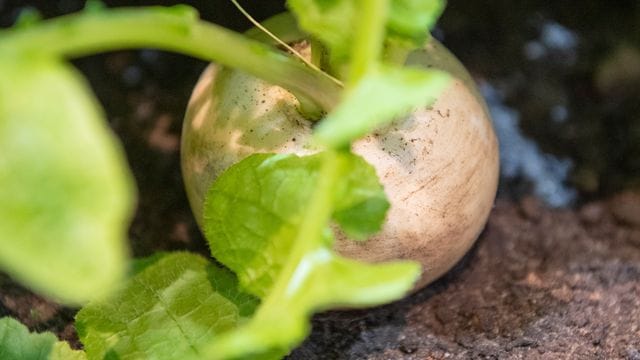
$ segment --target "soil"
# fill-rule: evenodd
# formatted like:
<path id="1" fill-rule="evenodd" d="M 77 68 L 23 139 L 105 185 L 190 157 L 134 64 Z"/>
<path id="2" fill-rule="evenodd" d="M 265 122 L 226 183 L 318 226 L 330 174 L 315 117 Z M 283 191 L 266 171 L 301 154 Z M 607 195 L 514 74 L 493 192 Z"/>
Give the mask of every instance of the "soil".
<path id="1" fill-rule="evenodd" d="M 492 214 L 486 229 L 474 248 L 458 266 L 441 280 L 404 300 L 394 304 L 367 311 L 334 312 L 317 315 L 314 321 L 314 330 L 308 341 L 291 355 L 291 359 L 608 359 L 640 359 L 640 227 L 622 225 L 623 217 L 632 213 L 636 222 L 640 217 L 640 202 L 635 202 L 632 212 L 619 215 L 621 204 L 639 194 L 625 193 L 611 201 L 589 203 L 577 211 L 546 209 L 535 198 L 526 198 L 519 202 L 499 200 Z"/>
<path id="2" fill-rule="evenodd" d="M 552 209 L 530 194 L 531 184 L 519 178 L 502 178 L 501 193 L 484 233 L 466 257 L 442 279 L 399 302 L 374 309 L 316 314 L 310 338 L 290 355 L 289 359 L 560 359 L 640 359 L 640 189 L 636 188 L 640 178 L 640 119 L 638 83 L 610 84 L 608 94 L 589 82 L 599 66 L 621 43 L 638 44 L 640 33 L 636 32 L 640 6 L 633 1 L 588 2 L 579 16 L 571 12 L 576 2 L 558 1 L 551 5 L 527 0 L 516 10 L 510 2 L 451 1 L 436 33 L 458 55 L 480 81 L 488 81 L 505 94 L 505 102 L 521 112 L 522 127 L 546 151 L 571 158 L 576 165 L 568 182 L 578 190 L 579 197 L 572 207 Z M 129 233 L 134 256 L 144 256 L 160 250 L 187 249 L 205 254 L 209 253 L 190 212 L 183 189 L 179 164 L 179 143 L 182 118 L 188 97 L 205 63 L 164 52 L 146 50 L 110 53 L 74 61 L 87 77 L 107 113 L 110 124 L 122 140 L 139 187 L 139 205 Z M 0 279 L 0 316 L 13 316 L 36 331 L 50 330 L 79 347 L 73 324 L 74 311 L 41 298 L 2 275 Z M 536 61 L 522 59 L 522 45 L 533 40 L 543 19 L 553 19 L 572 27 L 582 39 L 576 55 L 579 60 L 566 65 L 571 53 Z M 13 3 L 0 0 L 0 25 L 7 26 L 23 6 L 35 5 L 47 16 L 79 9 L 81 1 L 54 2 L 38 1 Z M 230 16 L 231 7 L 215 12 L 204 0 L 198 6 L 205 17 L 236 29 L 246 27 L 246 23 Z M 281 10 L 281 1 L 255 2 L 251 13 L 267 15 Z M 556 123 L 542 116 L 559 103 L 568 108 L 568 121 Z M 536 78 L 536 86 L 525 86 Z M 110 0 L 111 5 L 128 3 Z"/>

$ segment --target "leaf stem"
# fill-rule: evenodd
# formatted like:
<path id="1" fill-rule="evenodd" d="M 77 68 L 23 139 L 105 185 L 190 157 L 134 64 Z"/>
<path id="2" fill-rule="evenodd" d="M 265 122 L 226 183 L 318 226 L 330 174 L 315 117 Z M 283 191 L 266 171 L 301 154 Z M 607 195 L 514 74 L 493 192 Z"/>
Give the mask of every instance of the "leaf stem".
<path id="1" fill-rule="evenodd" d="M 71 57 L 78 57 L 110 50 L 145 47 L 178 52 L 208 61 L 212 61 L 244 71 L 310 99 L 325 111 L 329 111 L 339 102 L 341 87 L 322 73 L 309 68 L 298 60 L 265 44 L 211 23 L 200 20 L 195 10 L 187 6 L 166 7 L 124 8 L 87 12 L 60 17 L 25 28 L 11 29 L 0 32 L 0 54 L 16 52 L 29 56 L 47 55 Z"/>
<path id="2" fill-rule="evenodd" d="M 335 201 L 332 195 L 337 184 L 343 172 L 342 161 L 336 150 L 325 150 L 323 160 L 318 177 L 318 182 L 312 195 L 296 236 L 289 260 L 284 267 L 278 282 L 274 284 L 273 290 L 261 308 L 269 309 L 267 302 L 279 303 L 285 298 L 296 292 L 296 282 L 291 281 L 305 255 L 312 253 L 314 249 L 319 249 L 325 245 L 323 235 L 326 227 L 329 222 Z"/>
<path id="3" fill-rule="evenodd" d="M 262 31 L 268 35 L 271 39 L 284 48 L 290 52 L 301 61 L 314 70 L 318 72 L 323 74 L 336 83 L 336 84 L 341 85 L 341 82 L 337 79 L 333 78 L 330 74 L 322 72 L 323 71 L 310 60 L 307 60 L 303 55 L 294 48 L 288 44 L 283 40 L 279 38 L 256 20 L 239 4 L 237 0 L 230 0 L 236 7 L 254 26 L 256 28 Z"/>
<path id="4" fill-rule="evenodd" d="M 355 84 L 378 63 L 383 49 L 386 21 L 389 9 L 389 0 L 358 0 L 359 8 L 361 11 L 356 27 L 355 40 L 351 55 L 352 59 L 349 76 L 349 84 L 351 88 Z"/>
<path id="5" fill-rule="evenodd" d="M 346 168 L 345 164 L 337 151 L 333 150 L 325 150 L 317 182 L 294 241 L 290 254 L 270 292 L 263 300 L 253 317 L 239 332 L 230 333 L 234 335 L 205 345 L 201 351 L 204 357 L 215 359 L 234 358 L 246 353 L 246 349 L 250 348 L 257 353 L 264 351 L 278 349 L 287 351 L 289 345 L 303 339 L 305 335 L 304 325 L 299 322 L 305 314 L 293 312 L 298 309 L 288 309 L 287 314 L 280 314 L 281 304 L 291 303 L 293 297 L 300 296 L 299 286 L 304 286 L 308 280 L 308 276 L 313 274 L 318 260 L 313 258 L 327 253 L 326 240 L 323 235 L 332 214 L 335 200 L 333 196 L 334 190 Z M 294 333 L 269 332 L 267 341 L 260 338 L 265 334 L 260 330 L 265 323 L 273 323 L 273 329 L 292 327 Z"/>

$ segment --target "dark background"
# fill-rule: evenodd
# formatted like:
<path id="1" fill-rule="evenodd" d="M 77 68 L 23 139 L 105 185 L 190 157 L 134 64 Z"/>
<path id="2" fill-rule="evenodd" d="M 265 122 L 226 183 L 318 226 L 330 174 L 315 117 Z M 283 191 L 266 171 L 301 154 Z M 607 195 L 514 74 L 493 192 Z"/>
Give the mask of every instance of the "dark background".
<path id="1" fill-rule="evenodd" d="M 532 137 L 544 152 L 572 160 L 573 166 L 567 181 L 589 200 L 640 183 L 640 54 L 640 6 L 635 0 L 601 1 L 521 1 L 516 4 L 509 1 L 454 1 L 450 2 L 434 33 L 457 55 L 479 81 L 486 81 L 498 90 L 505 104 L 519 111 L 521 127 L 527 137 Z M 191 86 L 205 64 L 185 57 L 158 52 L 139 52 L 128 53 L 135 69 L 129 69 L 125 85 L 130 87 L 143 86 L 150 80 L 175 93 L 177 106 L 184 107 Z M 0 1 L 0 26 L 8 27 L 25 7 L 36 7 L 46 18 L 82 9 L 83 1 L 72 0 L 56 1 L 5 1 Z M 203 18 L 239 31 L 247 29 L 250 25 L 228 0 L 210 0 L 183 2 L 197 8 Z M 114 94 L 108 93 L 102 82 L 112 75 L 95 68 L 99 66 L 118 67 L 117 63 L 106 63 L 106 57 L 96 57 L 104 60 L 83 59 L 76 62 L 96 86 L 96 91 L 107 109 L 118 108 L 123 102 Z M 259 20 L 284 10 L 284 0 L 243 1 L 243 6 Z M 575 45 L 568 47 L 552 43 L 547 46 L 541 40 L 550 24 L 560 26 L 574 37 Z M 109 6 L 172 5 L 179 1 L 104 1 Z M 566 114 L 564 122 L 554 121 L 554 110 Z M 545 53 L 534 58 L 526 54 L 535 47 Z M 614 70 L 605 71 L 606 63 L 618 60 Z M 598 85 L 598 78 L 606 78 L 606 85 Z M 516 182 L 517 190 L 525 190 L 520 182 Z"/>

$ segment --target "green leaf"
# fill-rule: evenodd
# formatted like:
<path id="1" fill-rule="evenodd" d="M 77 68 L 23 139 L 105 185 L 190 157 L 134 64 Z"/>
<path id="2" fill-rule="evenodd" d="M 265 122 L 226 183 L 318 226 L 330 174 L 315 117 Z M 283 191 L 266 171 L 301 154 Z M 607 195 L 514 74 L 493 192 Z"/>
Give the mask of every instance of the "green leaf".
<path id="1" fill-rule="evenodd" d="M 55 343 L 54 344 L 52 350 L 49 357 L 49 360 L 87 360 L 86 352 L 78 350 L 73 350 L 66 341 L 60 341 Z"/>
<path id="2" fill-rule="evenodd" d="M 40 292 L 68 303 L 80 303 L 107 294 L 121 279 L 127 267 L 126 233 L 133 207 L 134 187 L 123 152 L 104 120 L 102 112 L 84 80 L 73 68 L 57 60 L 32 56 L 16 56 L 4 54 L 0 56 L 0 189 L 0 267 L 14 277 Z"/>
<path id="3" fill-rule="evenodd" d="M 435 24 L 445 7 L 445 0 L 393 0 L 391 3 L 391 9 L 387 27 L 388 37 L 395 40 L 409 41 L 418 47 L 422 46 L 429 35 L 429 31 Z"/>
<path id="4" fill-rule="evenodd" d="M 30 333 L 26 326 L 14 319 L 5 317 L 0 320 L 0 359 L 41 360 L 86 360 L 86 355 L 81 351 L 72 350 L 66 342 L 59 341 L 55 335 L 49 332 L 41 333 Z"/>
<path id="5" fill-rule="evenodd" d="M 229 168 L 218 178 L 205 197 L 204 212 L 204 231 L 209 242 L 212 254 L 216 259 L 236 273 L 243 288 L 260 297 L 266 297 L 291 248 L 304 212 L 304 206 L 307 202 L 316 182 L 321 160 L 319 156 L 301 158 L 294 155 L 255 154 Z"/>
<path id="6" fill-rule="evenodd" d="M 251 355 L 252 357 L 275 351 L 287 351 L 303 340 L 309 331 L 309 318 L 314 311 L 335 305 L 348 306 L 370 306 L 398 299 L 410 289 L 421 272 L 416 263 L 405 262 L 371 265 L 340 257 L 331 250 L 333 241 L 328 224 L 323 218 L 323 212 L 343 215 L 338 222 L 352 234 L 365 235 L 380 227 L 388 205 L 374 171 L 364 160 L 350 153 L 337 153 L 334 159 L 328 152 L 310 156 L 255 154 L 228 169 L 217 179 L 208 192 L 204 208 L 205 231 L 213 256 L 238 274 L 241 284 L 249 291 L 263 298 L 262 305 L 248 324 L 221 336 L 203 349 L 203 354 L 214 359 L 224 359 Z M 371 218 L 362 216 L 353 220 L 348 218 L 356 209 L 365 209 Z"/>
<path id="7" fill-rule="evenodd" d="M 7 359 L 47 359 L 52 349 L 53 345 L 57 340 L 56 336 L 52 333 L 30 334 L 28 328 L 16 320 L 8 317 L 5 317 L 0 320 L 0 358 Z"/>
<path id="8" fill-rule="evenodd" d="M 325 248 L 307 254 L 300 262 L 294 275 L 289 281 L 290 296 L 278 303 L 262 306 L 252 321 L 245 326 L 221 336 L 204 353 L 214 359 L 230 359 L 242 356 L 256 354 L 274 349 L 291 349 L 304 340 L 310 330 L 309 320 L 312 312 L 338 306 L 354 306 L 358 307 L 378 305 L 399 299 L 412 287 L 420 272 L 419 265 L 408 262 L 399 262 L 371 265 L 340 257 Z"/>
<path id="9" fill-rule="evenodd" d="M 287 4 L 291 12 L 295 14 L 302 29 L 324 43 L 330 51 L 333 62 L 339 64 L 348 63 L 351 50 L 355 47 L 356 37 L 356 27 L 361 16 L 359 0 L 287 0 Z M 411 43 L 415 48 L 421 47 L 429 36 L 429 32 L 444 9 L 445 0 L 389 0 L 389 10 L 384 23 L 386 23 L 386 41 L 392 40 Z"/>
<path id="10" fill-rule="evenodd" d="M 315 136 L 320 142 L 333 148 L 340 148 L 348 146 L 350 142 L 370 132 L 387 124 L 410 111 L 414 107 L 431 105 L 449 82 L 451 76 L 438 70 L 425 70 L 414 68 L 383 68 L 368 74 L 350 92 L 346 94 L 345 99 L 315 128 Z"/>
<path id="11" fill-rule="evenodd" d="M 207 194 L 204 207 L 204 228 L 213 256 L 236 273 L 243 287 L 255 295 L 263 297 L 268 294 L 292 247 L 312 192 L 318 180 L 323 154 L 301 157 L 290 155 L 255 154 L 228 169 L 215 183 Z M 344 167 L 351 170 L 345 174 L 334 195 L 336 204 L 334 217 L 348 235 L 361 239 L 378 231 L 382 224 L 389 205 L 373 168 L 360 157 L 346 153 L 342 158 Z"/>
<path id="12" fill-rule="evenodd" d="M 333 218 L 340 226 L 347 236 L 357 240 L 363 240 L 379 231 L 384 223 L 386 213 L 390 206 L 383 188 L 378 179 L 374 168 L 361 157 L 351 155 L 344 158 L 346 171 L 336 190 Z"/>
<path id="13" fill-rule="evenodd" d="M 312 35 L 323 43 L 329 49 L 333 60 L 338 63 L 345 63 L 348 57 L 353 40 L 353 28 L 356 17 L 358 13 L 356 1 L 350 0 L 287 0 L 287 6 L 297 18 L 300 26 L 303 30 Z"/>
<path id="14" fill-rule="evenodd" d="M 136 262 L 134 268 L 137 272 L 112 299 L 88 303 L 76 316 L 76 325 L 80 338 L 89 357 L 97 359 L 178 359 L 201 358 L 198 348 L 218 335 L 235 327 L 252 314 L 257 304 L 255 298 L 239 290 L 236 278 L 228 271 L 215 266 L 201 256 L 187 253 L 170 253 L 156 255 Z"/>

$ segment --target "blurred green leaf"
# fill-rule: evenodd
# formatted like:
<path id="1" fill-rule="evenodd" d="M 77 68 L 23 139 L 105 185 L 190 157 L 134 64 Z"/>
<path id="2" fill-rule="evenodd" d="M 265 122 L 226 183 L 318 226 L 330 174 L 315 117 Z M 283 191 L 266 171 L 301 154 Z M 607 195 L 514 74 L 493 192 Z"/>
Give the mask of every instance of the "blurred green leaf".
<path id="1" fill-rule="evenodd" d="M 0 319 L 0 359 L 41 360 L 86 360 L 85 352 L 72 350 L 66 342 L 59 341 L 55 335 L 49 332 L 41 333 L 30 333 L 26 326 L 14 319 L 6 317 Z"/>
<path id="2" fill-rule="evenodd" d="M 16 56 L 1 54 L 0 59 L 0 181 L 0 268 L 37 291 L 67 303 L 80 303 L 105 295 L 123 278 L 127 265 L 126 233 L 133 207 L 134 187 L 123 152 L 104 120 L 101 110 L 82 77 L 70 66 L 54 59 L 31 56 Z"/>
<path id="3" fill-rule="evenodd" d="M 450 76 L 440 71 L 408 68 L 381 67 L 379 70 L 368 74 L 346 95 L 344 99 L 315 129 L 315 137 L 322 143 L 334 148 L 341 148 L 347 146 L 352 141 L 367 134 L 376 129 L 384 126 L 418 106 L 426 106 L 433 103 L 449 82 Z"/>
<path id="4" fill-rule="evenodd" d="M 287 0 L 288 7 L 298 20 L 300 27 L 305 31 L 319 40 L 329 49 L 333 63 L 338 64 L 348 63 L 350 51 L 354 48 L 355 34 L 355 27 L 361 15 L 359 1 L 369 1 L 367 0 Z M 385 20 L 387 33 L 384 41 L 398 41 L 411 44 L 416 48 L 420 48 L 429 36 L 429 32 L 444 9 L 445 0 L 389 0 L 389 10 Z"/>
<path id="5" fill-rule="evenodd" d="M 445 7 L 445 0 L 392 0 L 390 14 L 387 26 L 388 38 L 392 40 L 408 41 L 412 43 L 417 47 L 423 46 L 429 35 L 429 31 L 435 24 Z"/>
<path id="6" fill-rule="evenodd" d="M 356 1 L 350 0 L 287 0 L 287 6 L 296 17 L 301 28 L 319 40 L 329 49 L 331 56 L 335 63 L 344 63 L 348 60 L 348 56 L 352 45 L 353 37 L 353 28 L 357 14 L 358 14 Z"/>

